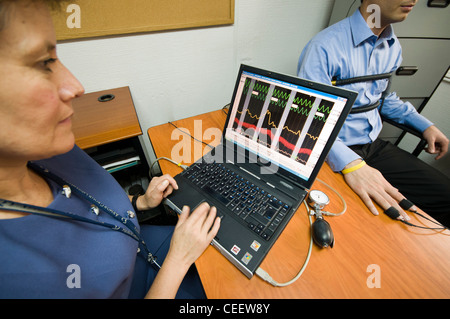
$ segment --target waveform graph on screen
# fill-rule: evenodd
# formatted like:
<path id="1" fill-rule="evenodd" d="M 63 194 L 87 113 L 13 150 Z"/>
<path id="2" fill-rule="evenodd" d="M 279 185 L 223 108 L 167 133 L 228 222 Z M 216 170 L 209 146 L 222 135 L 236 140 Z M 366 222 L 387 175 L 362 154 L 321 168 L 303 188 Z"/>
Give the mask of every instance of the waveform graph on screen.
<path id="1" fill-rule="evenodd" d="M 271 149 L 271 147 L 275 132 L 279 129 L 281 119 L 291 94 L 291 90 L 286 88 L 274 85 L 270 85 L 261 81 L 246 79 L 239 103 L 236 117 L 233 124 L 233 128 L 238 132 Z"/>
<path id="2" fill-rule="evenodd" d="M 238 106 L 232 127 L 236 132 L 251 139 L 259 144 L 278 152 L 303 164 L 307 163 L 331 111 L 335 103 L 318 97 L 283 86 L 271 84 L 249 77 L 244 80 Z"/>
<path id="3" fill-rule="evenodd" d="M 305 163 L 307 162 L 309 158 L 314 147 L 315 146 L 324 126 L 332 109 L 334 105 L 334 102 L 326 100 L 321 100 L 318 108 L 315 112 L 314 116 L 308 128 L 302 144 L 300 150 L 305 150 L 298 153 L 296 159 L 298 162 Z"/>
<path id="4" fill-rule="evenodd" d="M 233 124 L 234 129 L 241 134 L 251 137 L 254 135 L 256 126 L 257 124 L 267 91 L 265 86 L 260 82 L 250 78 L 246 78 L 241 96 L 235 120 Z"/>
<path id="5" fill-rule="evenodd" d="M 286 118 L 281 128 L 278 141 L 278 151 L 286 156 L 291 157 L 294 151 L 296 145 L 300 137 L 314 102 L 314 97 L 297 91 L 293 100 Z M 298 154 L 306 150 L 299 149 Z M 306 152 L 310 152 L 307 149 Z"/>
<path id="6" fill-rule="evenodd" d="M 289 89 L 280 87 L 274 87 L 272 94 L 269 98 L 267 108 L 263 115 L 262 119 L 258 123 L 258 127 L 257 131 L 258 135 L 257 139 L 258 143 L 262 144 L 270 148 L 271 148 L 273 141 L 277 134 L 276 133 L 280 126 L 282 121 L 282 117 L 288 102 L 291 92 Z"/>
<path id="7" fill-rule="evenodd" d="M 258 121 L 263 117 L 264 117 L 266 112 L 263 111 L 264 105 L 271 94 L 273 90 L 268 84 L 248 77 L 245 82 L 239 103 L 237 112 L 233 127 L 237 132 L 250 138 L 253 138 L 259 131 Z"/>

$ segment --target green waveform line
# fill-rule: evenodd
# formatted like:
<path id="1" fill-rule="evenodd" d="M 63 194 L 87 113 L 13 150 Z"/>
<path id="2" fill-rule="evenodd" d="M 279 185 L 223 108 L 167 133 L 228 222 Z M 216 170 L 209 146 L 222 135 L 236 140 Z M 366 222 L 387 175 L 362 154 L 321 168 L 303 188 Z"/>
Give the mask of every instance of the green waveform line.
<path id="1" fill-rule="evenodd" d="M 261 93 L 267 94 L 269 89 L 269 86 L 266 86 L 261 84 L 257 82 L 256 82 L 253 88 L 253 90 L 255 90 Z M 244 87 L 245 91 L 244 92 L 248 91 L 249 86 L 251 82 L 248 78 L 247 80 Z"/>
<path id="2" fill-rule="evenodd" d="M 311 100 L 296 96 L 292 103 L 303 107 L 291 108 L 294 111 L 305 116 L 308 116 L 313 104 Z M 271 104 L 284 108 L 286 105 L 291 93 L 287 93 L 281 90 L 275 88 L 273 92 L 272 97 L 278 98 L 278 101 L 271 100 Z M 269 88 L 269 86 L 263 85 L 259 83 L 255 83 L 253 90 L 258 92 L 258 95 L 253 94 L 253 97 L 259 100 L 263 101 L 266 99 Z M 317 112 L 320 112 L 330 114 L 330 107 L 324 105 L 318 107 Z M 247 78 L 244 88 L 244 94 L 246 94 L 250 85 L 251 81 Z M 315 115 L 314 118 L 316 120 L 321 120 L 325 122 L 326 118 Z M 304 106 L 308 107 L 310 109 L 304 108 Z"/>
<path id="3" fill-rule="evenodd" d="M 306 116 L 306 117 L 309 116 L 310 111 L 311 110 L 303 107 L 301 109 L 300 107 L 296 108 L 291 107 L 291 111 L 298 113 L 298 114 Z M 314 120 L 316 120 L 326 122 L 326 119 L 328 119 L 324 116 L 319 116 L 315 114 L 314 116 Z M 320 112 L 321 108 L 323 109 L 324 106 L 321 107 L 320 106 L 316 112 Z M 329 110 L 328 106 L 326 110 L 328 111 L 329 114 Z"/>
<path id="4" fill-rule="evenodd" d="M 326 107 L 323 105 L 319 107 L 318 110 L 319 111 L 325 113 L 330 114 L 331 110 L 330 111 L 330 107 L 327 106 L 325 110 L 324 108 Z"/>
<path id="5" fill-rule="evenodd" d="M 299 97 L 295 97 L 293 103 L 295 104 L 305 106 L 305 105 L 309 107 L 310 108 L 312 107 L 313 103 L 313 101 Z"/>
<path id="6" fill-rule="evenodd" d="M 290 93 L 287 93 L 281 90 L 274 89 L 273 95 L 271 96 L 278 98 L 285 99 L 287 101 L 289 99 L 290 95 Z"/>

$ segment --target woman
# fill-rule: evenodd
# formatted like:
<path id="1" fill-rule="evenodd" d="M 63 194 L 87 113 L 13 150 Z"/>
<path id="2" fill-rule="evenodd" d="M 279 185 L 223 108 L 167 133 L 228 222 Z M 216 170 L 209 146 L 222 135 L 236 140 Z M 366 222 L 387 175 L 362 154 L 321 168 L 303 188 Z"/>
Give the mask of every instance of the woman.
<path id="1" fill-rule="evenodd" d="M 158 226 L 139 226 L 129 199 L 115 180 L 74 144 L 74 136 L 71 130 L 72 100 L 84 92 L 83 87 L 56 57 L 56 39 L 48 4 L 58 1 L 32 0 L 0 1 L 0 123 L 0 298 L 106 298 L 147 297 L 151 298 L 204 297 L 201 284 L 191 266 L 206 248 L 217 233 L 220 223 L 214 207 L 203 204 L 190 214 L 188 207 L 184 209 L 175 228 Z M 142 210 L 155 207 L 178 186 L 172 177 L 166 175 L 152 180 L 146 193 L 136 201 L 137 209 Z"/>

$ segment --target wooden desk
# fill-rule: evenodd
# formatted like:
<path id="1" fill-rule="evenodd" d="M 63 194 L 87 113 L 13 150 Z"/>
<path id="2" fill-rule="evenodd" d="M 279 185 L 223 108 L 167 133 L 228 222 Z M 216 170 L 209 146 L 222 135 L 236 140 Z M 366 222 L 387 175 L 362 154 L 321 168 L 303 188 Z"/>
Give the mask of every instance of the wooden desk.
<path id="1" fill-rule="evenodd" d="M 120 88 L 84 94 L 73 101 L 74 114 L 73 119 L 73 130 L 76 140 L 76 144 L 83 149 L 118 141 L 124 139 L 141 135 L 142 133 L 131 96 L 128 86 Z M 98 99 L 103 96 L 106 97 L 111 94 L 115 96 L 113 100 L 101 102 Z"/>
<path id="2" fill-rule="evenodd" d="M 210 246 L 196 263 L 201 278 L 208 298 L 379 298 L 450 298 L 450 231 L 440 232 L 409 227 L 393 220 L 381 213 L 380 216 L 373 216 L 358 197 L 346 184 L 341 175 L 333 173 L 326 163 L 317 176 L 341 193 L 348 206 L 346 213 L 338 217 L 326 217 L 332 228 L 335 238 L 334 248 L 321 249 L 314 246 L 309 264 L 300 278 L 294 283 L 286 287 L 278 288 L 272 286 L 256 276 L 249 280 L 241 273 L 214 248 Z M 277 282 L 286 282 L 293 278 L 303 265 L 308 250 L 310 231 L 305 207 L 302 205 L 287 226 L 261 265 Z M 170 157 L 172 149 L 179 141 L 170 139 L 175 127 L 170 123 L 148 128 L 148 134 L 157 155 Z M 194 120 L 202 120 L 202 130 L 216 127 L 222 130 L 226 117 L 222 110 L 213 112 L 174 122 L 177 127 L 194 133 Z M 339 197 L 317 180 L 311 189 L 321 189 L 329 195 L 331 202 L 327 207 L 327 212 L 341 212 L 342 206 Z M 160 162 L 162 172 L 175 175 L 181 172 L 180 168 L 167 162 Z M 411 216 L 414 224 L 433 226 L 433 224 Z M 379 288 L 373 286 L 377 283 L 381 284 Z M 192 148 L 195 143 L 202 144 L 192 140 Z"/>

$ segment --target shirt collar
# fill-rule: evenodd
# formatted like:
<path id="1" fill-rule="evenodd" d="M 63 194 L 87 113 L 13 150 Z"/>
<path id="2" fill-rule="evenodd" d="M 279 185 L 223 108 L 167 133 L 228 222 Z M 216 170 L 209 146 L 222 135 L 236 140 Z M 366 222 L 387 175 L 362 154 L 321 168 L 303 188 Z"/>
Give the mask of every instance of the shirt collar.
<path id="1" fill-rule="evenodd" d="M 377 40 L 377 37 L 371 30 L 364 19 L 359 9 L 357 9 L 353 15 L 349 19 L 350 23 L 350 27 L 354 46 L 357 46 L 363 42 L 368 40 L 372 38 Z M 382 33 L 379 38 L 379 40 L 386 40 L 390 47 L 395 41 L 395 37 L 392 25 L 389 25 Z"/>

